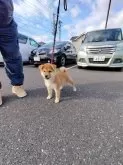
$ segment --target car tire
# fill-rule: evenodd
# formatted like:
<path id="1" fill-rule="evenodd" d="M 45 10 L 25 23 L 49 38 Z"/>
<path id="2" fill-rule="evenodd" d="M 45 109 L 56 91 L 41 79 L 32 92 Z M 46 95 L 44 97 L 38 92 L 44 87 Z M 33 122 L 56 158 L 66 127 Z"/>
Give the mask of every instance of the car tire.
<path id="1" fill-rule="evenodd" d="M 122 71 L 122 67 L 118 68 L 115 68 L 115 70 L 121 72 Z"/>
<path id="2" fill-rule="evenodd" d="M 81 66 L 77 66 L 78 69 L 82 69 L 82 67 Z"/>
<path id="3" fill-rule="evenodd" d="M 65 56 L 61 56 L 61 57 L 58 62 L 60 66 L 61 68 L 61 66 L 65 66 L 66 64 L 66 57 Z"/>
<path id="4" fill-rule="evenodd" d="M 40 65 L 38 64 L 34 64 L 35 67 L 38 67 Z"/>
<path id="5" fill-rule="evenodd" d="M 33 63 L 33 61 L 31 60 L 29 60 L 29 64 L 32 65 Z"/>
<path id="6" fill-rule="evenodd" d="M 74 61 L 76 65 L 77 63 L 77 56 L 75 60 Z"/>

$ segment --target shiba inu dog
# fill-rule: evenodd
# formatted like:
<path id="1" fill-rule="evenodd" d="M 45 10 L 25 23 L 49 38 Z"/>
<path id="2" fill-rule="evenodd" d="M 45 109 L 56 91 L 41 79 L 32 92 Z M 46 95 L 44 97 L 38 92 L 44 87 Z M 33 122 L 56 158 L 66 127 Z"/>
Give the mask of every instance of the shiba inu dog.
<path id="1" fill-rule="evenodd" d="M 62 67 L 58 69 L 57 69 L 55 64 L 45 63 L 47 64 L 44 64 L 39 66 L 40 72 L 44 80 L 45 84 L 45 85 L 47 88 L 48 94 L 47 99 L 51 99 L 52 97 L 53 89 L 55 92 L 55 103 L 58 103 L 60 100 L 60 96 L 61 90 L 66 84 L 70 84 L 73 88 L 73 91 L 76 91 L 76 87 L 75 87 L 74 83 L 70 77 L 67 71 L 67 68 L 63 67 Z"/>

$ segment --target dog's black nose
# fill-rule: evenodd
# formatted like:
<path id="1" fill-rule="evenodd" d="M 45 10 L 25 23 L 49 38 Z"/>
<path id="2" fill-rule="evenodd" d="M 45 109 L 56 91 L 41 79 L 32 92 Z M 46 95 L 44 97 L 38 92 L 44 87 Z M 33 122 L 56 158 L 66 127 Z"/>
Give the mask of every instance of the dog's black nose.
<path id="1" fill-rule="evenodd" d="M 48 79 L 49 78 L 48 75 L 45 75 L 45 78 Z"/>

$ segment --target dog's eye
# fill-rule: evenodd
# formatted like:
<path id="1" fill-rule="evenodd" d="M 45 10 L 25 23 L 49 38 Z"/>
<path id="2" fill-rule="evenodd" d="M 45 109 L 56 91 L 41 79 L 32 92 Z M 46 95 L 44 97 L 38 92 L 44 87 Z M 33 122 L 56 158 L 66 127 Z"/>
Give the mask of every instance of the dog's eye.
<path id="1" fill-rule="evenodd" d="M 52 71 L 49 71 L 50 74 Z"/>

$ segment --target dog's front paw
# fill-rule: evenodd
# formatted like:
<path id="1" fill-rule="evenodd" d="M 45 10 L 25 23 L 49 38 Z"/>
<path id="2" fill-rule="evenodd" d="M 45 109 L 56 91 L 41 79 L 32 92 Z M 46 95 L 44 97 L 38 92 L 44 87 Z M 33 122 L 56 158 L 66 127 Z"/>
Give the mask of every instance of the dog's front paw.
<path id="1" fill-rule="evenodd" d="M 61 101 L 59 99 L 55 99 L 55 103 L 59 103 Z"/>
<path id="2" fill-rule="evenodd" d="M 51 96 L 47 96 L 47 100 L 51 99 L 53 97 Z"/>

